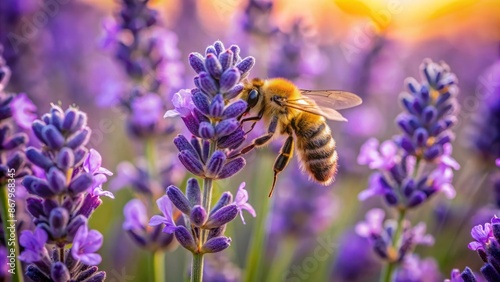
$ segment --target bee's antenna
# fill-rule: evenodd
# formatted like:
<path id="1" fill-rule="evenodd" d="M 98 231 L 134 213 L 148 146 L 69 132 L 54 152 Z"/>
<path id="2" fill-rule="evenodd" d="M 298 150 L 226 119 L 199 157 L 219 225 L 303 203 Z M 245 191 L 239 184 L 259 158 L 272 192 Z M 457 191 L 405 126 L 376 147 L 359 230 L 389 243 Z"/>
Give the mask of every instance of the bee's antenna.
<path id="1" fill-rule="evenodd" d="M 275 171 L 274 176 L 273 183 L 269 194 L 268 196 L 269 198 L 272 197 L 274 189 L 276 184 L 277 178 L 277 174 Z"/>

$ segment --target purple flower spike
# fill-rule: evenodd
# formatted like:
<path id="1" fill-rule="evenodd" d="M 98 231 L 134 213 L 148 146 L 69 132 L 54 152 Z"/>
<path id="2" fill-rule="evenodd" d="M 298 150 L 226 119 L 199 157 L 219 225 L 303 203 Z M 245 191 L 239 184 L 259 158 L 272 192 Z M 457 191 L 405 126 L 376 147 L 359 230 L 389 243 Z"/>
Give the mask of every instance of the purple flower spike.
<path id="1" fill-rule="evenodd" d="M 230 177 L 234 175 L 240 171 L 245 165 L 246 164 L 246 160 L 244 158 L 240 157 L 230 161 L 225 164 L 218 176 L 219 179 L 222 179 Z"/>
<path id="2" fill-rule="evenodd" d="M 175 223 L 173 219 L 173 206 L 171 201 L 167 195 L 161 197 L 161 198 L 157 200 L 157 205 L 160 210 L 163 214 L 163 216 L 155 215 L 150 219 L 149 224 L 151 226 L 157 226 L 161 224 L 165 224 L 163 231 L 170 234 L 174 233 L 176 227 Z"/>
<path id="3" fill-rule="evenodd" d="M 185 214 L 189 215 L 191 211 L 191 207 L 189 201 L 179 188 L 176 187 L 172 185 L 167 188 L 166 193 L 169 198 L 176 208 L 178 209 Z"/>
<path id="4" fill-rule="evenodd" d="M 148 218 L 146 208 L 141 200 L 137 199 L 131 199 L 125 206 L 123 211 L 125 219 L 122 228 L 125 230 L 138 230 L 145 229 Z"/>
<path id="5" fill-rule="evenodd" d="M 190 214 L 190 222 L 196 226 L 200 227 L 204 225 L 207 219 L 207 214 L 205 210 L 202 206 L 198 205 L 197 205 L 193 207 Z"/>
<path id="6" fill-rule="evenodd" d="M 497 159 L 496 160 L 496 166 L 500 167 L 500 158 L 499 158 Z"/>
<path id="7" fill-rule="evenodd" d="M 179 226 L 174 230 L 174 234 L 177 240 L 183 247 L 192 252 L 197 252 L 197 247 L 195 242 L 194 239 L 189 231 L 183 226 Z"/>
<path id="8" fill-rule="evenodd" d="M 175 109 L 173 110 L 169 110 L 165 113 L 164 118 L 177 116 L 186 117 L 190 115 L 195 106 L 193 105 L 191 90 L 189 89 L 183 89 L 176 93 L 175 93 L 172 99 L 172 105 L 173 103 Z"/>
<path id="9" fill-rule="evenodd" d="M 256 213 L 254 209 L 248 202 L 248 193 L 245 189 L 245 182 L 244 182 L 242 183 L 241 183 L 236 194 L 234 203 L 235 203 L 239 210 L 239 213 L 242 220 L 243 224 L 246 224 L 243 215 L 242 210 L 246 210 L 254 217 L 256 217 Z"/>
<path id="10" fill-rule="evenodd" d="M 42 260 L 43 258 L 48 256 L 48 252 L 45 248 L 45 244 L 47 243 L 48 236 L 46 232 L 41 228 L 37 227 L 34 232 L 27 230 L 22 231 L 20 238 L 20 245 L 24 247 L 24 251 L 20 254 L 19 259 L 25 262 L 30 263 L 36 262 Z"/>
<path id="11" fill-rule="evenodd" d="M 224 250 L 230 246 L 231 239 L 227 237 L 223 236 L 212 238 L 211 238 L 203 245 L 201 249 L 201 253 L 215 253 L 220 252 Z"/>
<path id="12" fill-rule="evenodd" d="M 78 230 L 73 241 L 73 244 L 71 249 L 71 253 L 74 259 L 79 260 L 84 264 L 89 265 L 96 265 L 100 263 L 102 259 L 100 255 L 95 253 L 102 245 L 103 237 L 98 231 L 94 230 L 89 231 L 87 226 L 83 224 Z"/>
<path id="13" fill-rule="evenodd" d="M 209 229 L 219 227 L 223 225 L 228 223 L 234 219 L 240 211 L 239 207 L 234 204 L 232 204 L 221 208 L 215 212 L 211 214 L 204 227 L 204 228 Z"/>

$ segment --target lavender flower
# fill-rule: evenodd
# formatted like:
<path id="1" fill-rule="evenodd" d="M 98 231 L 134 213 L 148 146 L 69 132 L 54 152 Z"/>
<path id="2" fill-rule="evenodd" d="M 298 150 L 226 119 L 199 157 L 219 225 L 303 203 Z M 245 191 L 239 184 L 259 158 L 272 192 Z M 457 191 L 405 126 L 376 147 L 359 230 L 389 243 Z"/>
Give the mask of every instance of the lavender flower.
<path id="1" fill-rule="evenodd" d="M 468 248 L 478 253 L 479 257 L 483 260 L 484 264 L 480 271 L 483 277 L 490 282 L 499 281 L 500 277 L 500 266 L 499 262 L 500 258 L 500 219 L 494 216 L 491 220 L 483 225 L 477 225 L 471 229 L 471 237 L 475 240 L 469 243 Z M 451 280 L 445 280 L 448 281 L 454 282 L 469 281 L 478 281 L 478 280 L 468 266 L 462 273 L 455 269 L 451 272 Z"/>
<path id="2" fill-rule="evenodd" d="M 168 186 L 166 193 L 167 198 L 162 197 L 158 204 L 163 216 L 155 216 L 149 221 L 152 226 L 165 225 L 164 231 L 175 235 L 178 242 L 186 249 L 193 253 L 192 281 L 201 281 L 203 274 L 203 255 L 207 253 L 217 253 L 229 247 L 231 239 L 223 235 L 226 224 L 233 220 L 244 209 L 254 216 L 256 211 L 247 203 L 248 195 L 242 183 L 233 202 L 231 192 L 224 192 L 215 206 L 211 206 L 213 181 L 231 177 L 242 169 L 246 162 L 243 157 L 228 158 L 231 149 L 236 149 L 245 139 L 245 134 L 238 119 L 247 109 L 246 101 L 236 98 L 243 88 L 241 81 L 247 76 L 255 61 L 253 57 L 240 58 L 240 47 L 233 45 L 226 49 L 221 41 L 217 41 L 212 45 L 208 46 L 204 56 L 198 53 L 191 53 L 188 61 L 197 74 L 194 79 L 195 88 L 191 90 L 191 98 L 186 91 L 174 95 L 175 110 L 167 112 L 166 116 L 181 115 L 186 127 L 193 135 L 189 141 L 184 135 L 178 135 L 173 141 L 179 152 L 178 157 L 180 161 L 189 172 L 203 179 L 203 196 L 198 181 L 193 178 L 188 181 L 185 196 L 177 186 Z M 187 225 L 177 225 L 173 217 L 172 205 L 184 214 Z"/>
<path id="3" fill-rule="evenodd" d="M 488 69 L 482 77 L 481 94 L 482 99 L 477 112 L 473 118 L 472 124 L 469 129 L 469 137 L 472 141 L 470 145 L 479 155 L 485 159 L 490 161 L 494 159 L 500 158 L 500 85 L 498 82 L 498 77 L 500 73 L 500 63 L 496 62 Z"/>
<path id="4" fill-rule="evenodd" d="M 456 122 L 456 113 L 458 109 L 456 97 L 458 90 L 457 85 L 457 79 L 455 74 L 451 73 L 449 67 L 443 63 L 437 64 L 428 59 L 422 63 L 421 68 L 423 79 L 420 83 L 412 78 L 407 79 L 406 83 L 410 93 L 403 93 L 401 97 L 401 101 L 404 111 L 398 116 L 396 120 L 403 133 L 395 138 L 396 143 L 408 154 L 427 161 L 431 162 L 437 159 L 445 153 L 444 145 L 449 143 L 455 138 L 450 129 Z"/>
<path id="5" fill-rule="evenodd" d="M 94 210 L 102 203 L 101 195 L 113 197 L 111 193 L 102 189 L 102 185 L 112 173 L 101 166 L 102 159 L 99 153 L 91 148 L 90 153 L 86 147 L 91 131 L 86 125 L 87 115 L 75 108 L 71 107 L 64 111 L 58 106 L 52 105 L 50 112 L 42 116 L 42 120 L 35 120 L 32 125 L 32 129 L 35 135 L 43 145 L 40 149 L 33 147 L 26 149 L 26 154 L 31 163 L 43 170 L 42 176 L 26 176 L 21 183 L 32 196 L 26 200 L 27 204 L 27 209 L 33 218 L 36 229 L 34 233 L 25 233 L 20 243 L 25 248 L 25 252 L 19 258 L 31 264 L 27 269 L 26 275 L 36 281 L 42 279 L 81 281 L 88 278 L 94 281 L 103 281 L 106 274 L 95 267 L 100 261 L 100 256 L 93 253 L 101 247 L 102 241 L 102 235 L 96 230 L 88 231 L 87 223 Z M 56 250 L 50 257 L 46 244 L 53 244 Z M 71 249 L 66 246 L 72 244 Z"/>
<path id="6" fill-rule="evenodd" d="M 364 237 L 369 239 L 376 254 L 381 258 L 389 262 L 401 262 L 407 254 L 411 252 L 416 245 L 433 245 L 434 239 L 431 235 L 425 234 L 426 228 L 425 223 L 420 223 L 412 227 L 408 221 L 403 222 L 402 235 L 398 244 L 399 248 L 395 248 L 392 244 L 396 228 L 395 222 L 389 220 L 384 221 L 385 214 L 383 210 L 379 209 L 372 209 L 366 213 L 366 221 L 358 223 L 356 226 L 356 232 L 359 236 Z"/>
<path id="7" fill-rule="evenodd" d="M 357 163 L 367 165 L 372 169 L 379 170 L 371 176 L 368 189 L 360 193 L 359 199 L 364 200 L 370 197 L 378 195 L 383 196 L 389 206 L 396 206 L 403 209 L 414 208 L 422 204 L 438 192 L 443 192 L 448 198 L 452 198 L 456 195 L 452 185 L 453 169 L 460 169 L 459 165 L 451 156 L 453 134 L 450 129 L 456 119 L 456 102 L 455 98 L 457 91 L 455 75 L 451 73 L 446 65 L 433 63 L 426 59 L 422 66 L 423 75 L 426 79 L 421 83 L 417 83 L 415 79 L 407 79 L 409 93 L 405 93 L 401 96 L 404 112 L 398 116 L 397 122 L 403 133 L 392 140 L 384 141 L 380 146 L 378 140 L 370 139 L 362 146 Z"/>
<path id="8" fill-rule="evenodd" d="M 177 36 L 173 33 L 164 29 L 159 20 L 158 12 L 148 7 L 149 0 L 145 1 L 125 1 L 121 1 L 121 9 L 115 21 L 111 20 L 106 21 L 104 26 L 107 33 L 103 43 L 103 46 L 114 50 L 116 59 L 123 67 L 130 80 L 130 85 L 124 89 L 117 89 L 113 92 L 103 96 L 99 104 L 110 106 L 120 104 L 128 111 L 127 126 L 129 133 L 134 137 L 141 139 L 168 134 L 172 132 L 172 125 L 162 118 L 162 114 L 166 111 L 167 103 L 165 99 L 173 89 L 178 89 L 182 83 L 183 66 L 179 60 L 180 52 L 177 48 Z M 131 35 L 130 40 L 126 40 L 126 35 Z M 114 98 L 109 98 L 110 94 Z"/>

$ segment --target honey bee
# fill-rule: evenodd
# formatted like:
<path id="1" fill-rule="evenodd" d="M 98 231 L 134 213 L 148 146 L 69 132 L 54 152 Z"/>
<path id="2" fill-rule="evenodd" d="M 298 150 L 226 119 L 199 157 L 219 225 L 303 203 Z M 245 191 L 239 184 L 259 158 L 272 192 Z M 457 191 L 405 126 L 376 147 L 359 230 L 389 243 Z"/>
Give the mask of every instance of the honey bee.
<path id="1" fill-rule="evenodd" d="M 276 78 L 265 80 L 256 78 L 245 83 L 244 89 L 239 96 L 248 103 L 247 111 L 239 118 L 241 122 L 253 122 L 248 132 L 252 130 L 257 122 L 262 119 L 267 125 L 267 133 L 255 139 L 234 156 L 245 154 L 257 147 L 263 146 L 270 142 L 276 133 L 288 136 L 274 163 L 274 178 L 269 197 L 271 197 L 275 187 L 278 174 L 285 169 L 293 155 L 294 147 L 296 142 L 300 166 L 303 172 L 307 173 L 310 179 L 323 185 L 328 185 L 333 182 L 337 169 L 338 156 L 336 149 L 336 144 L 326 120 L 347 121 L 336 109 L 344 109 L 356 106 L 362 103 L 361 98 L 352 93 L 334 90 L 303 90 L 298 88 L 291 82 L 282 78 Z M 244 117 L 253 111 L 256 116 Z"/>

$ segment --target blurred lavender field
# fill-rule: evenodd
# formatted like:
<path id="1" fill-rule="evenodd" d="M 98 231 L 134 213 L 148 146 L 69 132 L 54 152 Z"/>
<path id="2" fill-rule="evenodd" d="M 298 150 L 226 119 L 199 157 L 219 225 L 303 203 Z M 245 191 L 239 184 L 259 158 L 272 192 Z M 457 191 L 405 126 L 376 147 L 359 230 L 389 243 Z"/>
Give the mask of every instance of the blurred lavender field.
<path id="1" fill-rule="evenodd" d="M 85 0 L 1 0 L 0 11 L 0 104 L 2 221 L 6 227 L 11 186 L 15 188 L 15 229 L 4 229 L 0 238 L 0 281 L 23 281 L 9 273 L 9 236 L 18 238 L 16 260 L 26 281 L 408 281 L 500 281 L 500 173 L 500 5 L 497 1 L 321 0 L 127 0 L 107 1 Z M 237 99 L 245 80 L 255 78 L 284 77 L 302 89 L 337 89 L 355 93 L 363 99 L 363 105 L 341 111 L 349 122 L 328 122 L 337 143 L 338 171 L 334 183 L 325 187 L 310 181 L 300 168 L 296 156 L 279 176 L 274 195 L 267 198 L 273 178 L 273 164 L 286 138 L 276 137 L 270 145 L 232 159 L 231 155 L 268 131 L 261 120 L 249 134 L 239 124 L 249 102 Z"/>

